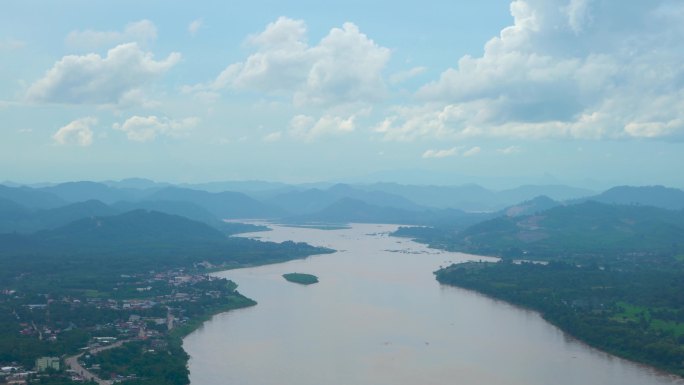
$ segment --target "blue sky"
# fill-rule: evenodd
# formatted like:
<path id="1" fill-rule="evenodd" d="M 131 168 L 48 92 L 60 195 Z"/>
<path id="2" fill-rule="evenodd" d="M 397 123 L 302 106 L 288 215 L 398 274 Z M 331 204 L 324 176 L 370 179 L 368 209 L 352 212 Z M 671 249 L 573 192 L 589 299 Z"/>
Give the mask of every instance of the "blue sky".
<path id="1" fill-rule="evenodd" d="M 549 180 L 548 175 L 564 183 L 625 184 L 661 184 L 684 187 L 684 4 L 679 1 L 619 2 L 607 0 L 427 1 L 418 3 L 374 2 L 255 1 L 238 5 L 222 1 L 171 2 L 167 1 L 9 1 L 4 2 L 0 14 L 0 179 L 20 182 L 116 179 L 135 176 L 175 182 L 260 179 L 293 182 L 348 180 L 370 174 L 407 171 L 406 176 L 423 173 L 446 185 L 468 181 L 458 176 L 504 177 L 529 182 Z"/>

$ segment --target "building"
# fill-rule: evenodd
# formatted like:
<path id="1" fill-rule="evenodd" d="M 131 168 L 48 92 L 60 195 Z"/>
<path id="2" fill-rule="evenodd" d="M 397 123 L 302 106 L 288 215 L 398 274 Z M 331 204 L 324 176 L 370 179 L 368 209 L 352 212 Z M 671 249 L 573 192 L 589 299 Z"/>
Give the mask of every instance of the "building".
<path id="1" fill-rule="evenodd" d="M 60 370 L 60 359 L 57 357 L 41 357 L 36 360 L 36 370 L 39 372 L 43 372 L 49 369 Z"/>

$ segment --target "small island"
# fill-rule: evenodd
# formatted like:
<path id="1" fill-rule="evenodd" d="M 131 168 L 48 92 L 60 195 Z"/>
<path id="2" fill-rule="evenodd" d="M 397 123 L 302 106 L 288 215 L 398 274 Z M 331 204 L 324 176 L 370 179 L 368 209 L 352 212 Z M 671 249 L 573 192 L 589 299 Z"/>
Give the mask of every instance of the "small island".
<path id="1" fill-rule="evenodd" d="M 315 275 L 300 273 L 289 273 L 287 274 L 283 274 L 283 278 L 284 278 L 288 281 L 300 284 L 307 285 L 318 283 L 318 279 Z"/>

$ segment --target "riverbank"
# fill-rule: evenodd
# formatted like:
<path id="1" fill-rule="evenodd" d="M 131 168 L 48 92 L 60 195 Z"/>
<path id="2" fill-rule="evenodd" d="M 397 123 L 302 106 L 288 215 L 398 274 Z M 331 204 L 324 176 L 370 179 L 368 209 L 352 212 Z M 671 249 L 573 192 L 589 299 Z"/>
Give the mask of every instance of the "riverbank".
<path id="1" fill-rule="evenodd" d="M 463 384 L 587 385 L 680 385 L 684 383 L 635 364 L 598 351 L 567 336 L 536 313 L 493 300 L 475 292 L 439 284 L 432 273 L 440 267 L 462 262 L 495 259 L 478 256 L 436 251 L 408 240 L 387 235 L 397 227 L 389 225 L 354 224 L 350 229 L 330 231 L 277 226 L 265 235 L 265 240 L 280 242 L 287 240 L 303 241 L 340 250 L 336 255 L 320 256 L 273 265 L 233 270 L 215 274 L 238 283 L 240 291 L 259 301 L 259 306 L 214 317 L 183 340 L 183 347 L 192 357 L 189 368 L 191 385 L 222 385 L 227 383 L 272 384 L 381 385 L 448 384 L 456 377 Z M 292 272 L 309 272 L 320 278 L 319 284 L 305 288 L 286 282 L 281 275 Z"/>
<path id="2" fill-rule="evenodd" d="M 619 270 L 603 269 L 596 266 L 579 266 L 557 262 L 544 265 L 529 263 L 517 264 L 503 261 L 499 263 L 470 263 L 452 266 L 438 270 L 435 274 L 440 283 L 472 290 L 490 297 L 539 312 L 543 318 L 566 333 L 591 346 L 619 357 L 650 366 L 680 377 L 684 377 L 684 323 L 682 317 L 681 293 L 684 288 L 681 272 L 674 270 L 640 269 L 633 272 L 626 268 Z"/>

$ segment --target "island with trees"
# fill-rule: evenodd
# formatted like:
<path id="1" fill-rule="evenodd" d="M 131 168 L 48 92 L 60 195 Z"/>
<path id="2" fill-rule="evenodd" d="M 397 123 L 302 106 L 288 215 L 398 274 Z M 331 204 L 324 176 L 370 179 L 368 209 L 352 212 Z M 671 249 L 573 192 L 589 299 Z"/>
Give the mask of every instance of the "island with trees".
<path id="1" fill-rule="evenodd" d="M 318 277 L 314 275 L 302 273 L 286 273 L 288 274 L 283 274 L 283 278 L 290 282 L 296 283 L 304 285 L 309 285 L 314 284 L 319 282 Z"/>

